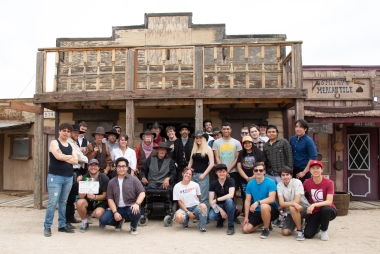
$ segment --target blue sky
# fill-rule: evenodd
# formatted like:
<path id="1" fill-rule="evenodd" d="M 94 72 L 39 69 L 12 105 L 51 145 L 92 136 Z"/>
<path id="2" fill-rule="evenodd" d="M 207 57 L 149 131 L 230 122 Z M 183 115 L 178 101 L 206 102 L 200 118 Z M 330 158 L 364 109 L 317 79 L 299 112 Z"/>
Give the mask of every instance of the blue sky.
<path id="1" fill-rule="evenodd" d="M 36 0 L 15 0 L 11 1 L 2 1 L 0 20 L 0 83 L 1 89 L 0 98 L 33 98 L 35 87 L 35 65 L 37 48 L 46 47 L 55 47 L 55 39 L 61 37 L 110 37 L 112 32 L 112 26 L 140 25 L 144 23 L 144 13 L 193 12 L 193 24 L 226 23 L 226 33 L 230 35 L 237 34 L 286 34 L 288 40 L 303 40 L 303 65 L 380 65 L 380 32 L 380 19 L 377 12 L 380 8 L 380 1 L 342 1 L 338 0 L 302 1 L 295 0 L 281 1 L 258 1 L 254 0 L 246 1 L 179 1 L 163 0 L 125 1 L 113 0 L 103 1 L 67 0 L 63 2 Z"/>

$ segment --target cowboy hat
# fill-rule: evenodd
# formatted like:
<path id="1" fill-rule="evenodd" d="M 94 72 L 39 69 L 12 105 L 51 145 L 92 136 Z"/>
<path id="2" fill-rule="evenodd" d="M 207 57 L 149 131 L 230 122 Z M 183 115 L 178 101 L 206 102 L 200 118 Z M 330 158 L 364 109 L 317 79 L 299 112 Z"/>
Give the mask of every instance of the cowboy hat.
<path id="1" fill-rule="evenodd" d="M 207 142 L 209 138 L 209 136 L 206 132 L 205 134 L 202 130 L 197 130 L 194 136 L 195 137 L 204 137 L 206 140 Z"/>
<path id="2" fill-rule="evenodd" d="M 113 130 L 112 128 L 109 132 L 105 132 L 105 134 L 110 135 L 108 134 L 112 134 L 116 136 L 116 139 L 118 139 L 120 135 L 118 134 L 117 130 L 113 128 Z"/>
<path id="3" fill-rule="evenodd" d="M 175 131 L 180 132 L 182 128 L 186 128 L 188 129 L 190 133 L 194 131 L 194 128 L 190 126 L 190 125 L 186 123 L 183 123 L 175 129 L 177 130 Z"/>
<path id="4" fill-rule="evenodd" d="M 216 128 L 213 128 L 213 132 L 212 135 L 216 135 L 220 133 L 221 133 L 221 132 L 218 127 L 214 127 Z"/>
<path id="5" fill-rule="evenodd" d="M 156 138 L 156 134 L 151 132 L 148 128 L 145 132 L 141 133 L 140 134 L 140 139 L 144 140 L 143 139 L 143 135 L 152 135 L 154 140 L 155 136 Z"/>
<path id="6" fill-rule="evenodd" d="M 168 151 L 170 151 L 173 149 L 171 148 L 170 148 L 166 142 L 161 142 L 157 145 L 159 146 L 153 146 L 154 149 L 163 148 L 164 148 Z"/>
<path id="7" fill-rule="evenodd" d="M 91 134 L 94 138 L 95 136 L 95 134 L 101 134 L 105 135 L 105 131 L 103 127 L 100 126 L 96 128 L 95 132 L 94 132 Z"/>
<path id="8" fill-rule="evenodd" d="M 80 128 L 79 124 L 74 124 L 72 125 L 73 131 L 79 131 L 80 134 L 87 133 L 85 132 L 80 130 Z"/>
<path id="9" fill-rule="evenodd" d="M 149 126 L 149 129 L 155 128 L 159 128 L 161 131 L 163 128 L 164 127 L 157 122 L 153 123 L 155 124 Z"/>

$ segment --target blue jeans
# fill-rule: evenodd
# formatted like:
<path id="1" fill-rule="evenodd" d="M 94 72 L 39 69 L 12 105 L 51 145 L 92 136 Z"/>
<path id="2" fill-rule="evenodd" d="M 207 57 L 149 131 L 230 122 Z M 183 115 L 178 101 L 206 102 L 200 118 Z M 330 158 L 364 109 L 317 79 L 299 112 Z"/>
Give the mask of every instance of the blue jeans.
<path id="1" fill-rule="evenodd" d="M 45 218 L 44 227 L 46 228 L 50 228 L 53 222 L 55 210 L 58 203 L 58 216 L 59 214 L 58 223 L 59 228 L 66 226 L 66 204 L 68 196 L 72 187 L 73 177 L 71 176 L 61 176 L 52 174 L 48 174 L 47 179 L 47 185 L 49 197 Z"/>
<path id="2" fill-rule="evenodd" d="M 198 205 L 195 206 L 189 207 L 188 206 L 187 210 L 194 213 L 194 214 L 199 221 L 199 227 L 202 228 L 206 228 L 207 218 L 207 210 L 205 214 L 203 214 L 201 209 L 198 208 Z M 184 216 L 184 220 L 181 223 L 181 224 L 186 225 L 188 225 L 189 219 L 189 217 L 187 213 L 181 209 L 177 210 L 181 212 L 182 212 Z"/>
<path id="3" fill-rule="evenodd" d="M 194 173 L 192 180 L 193 181 L 199 184 L 201 192 L 201 196 L 200 203 L 202 203 L 206 205 L 208 211 L 210 210 L 209 197 L 209 174 L 206 175 L 203 180 L 199 181 L 198 178 L 201 174 L 202 173 Z"/>
<path id="4" fill-rule="evenodd" d="M 127 218 L 131 221 L 130 226 L 131 228 L 136 229 L 141 216 L 141 209 L 138 214 L 133 214 L 130 206 L 127 206 L 123 207 L 119 207 L 117 208 L 117 212 L 121 215 L 123 219 Z M 105 225 L 118 226 L 120 222 L 120 221 L 115 221 L 113 212 L 109 209 L 110 210 L 106 210 L 99 220 L 101 225 Z"/>
<path id="5" fill-rule="evenodd" d="M 234 199 L 229 198 L 227 199 L 226 199 L 224 204 L 216 204 L 221 208 L 227 213 L 228 219 L 228 226 L 230 227 L 234 227 L 234 223 L 236 206 L 233 200 Z M 213 221 L 218 221 L 222 219 L 222 218 L 219 211 L 219 213 L 215 213 L 215 212 L 212 208 L 209 213 L 209 219 Z"/>

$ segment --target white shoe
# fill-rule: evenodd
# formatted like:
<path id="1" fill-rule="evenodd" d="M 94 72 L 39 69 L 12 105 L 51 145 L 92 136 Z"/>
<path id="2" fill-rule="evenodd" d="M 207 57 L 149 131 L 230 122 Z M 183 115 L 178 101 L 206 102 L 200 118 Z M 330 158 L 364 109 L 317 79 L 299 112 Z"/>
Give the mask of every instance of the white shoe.
<path id="1" fill-rule="evenodd" d="M 328 237 L 327 231 L 320 231 L 320 239 L 323 241 L 328 241 L 329 239 L 329 235 Z"/>
<path id="2" fill-rule="evenodd" d="M 135 229 L 131 228 L 130 231 L 131 235 L 137 235 L 138 233 L 137 229 Z"/>
<path id="3" fill-rule="evenodd" d="M 305 239 L 304 235 L 302 231 L 297 231 L 297 235 L 296 239 L 297 241 L 301 241 L 305 240 Z"/>

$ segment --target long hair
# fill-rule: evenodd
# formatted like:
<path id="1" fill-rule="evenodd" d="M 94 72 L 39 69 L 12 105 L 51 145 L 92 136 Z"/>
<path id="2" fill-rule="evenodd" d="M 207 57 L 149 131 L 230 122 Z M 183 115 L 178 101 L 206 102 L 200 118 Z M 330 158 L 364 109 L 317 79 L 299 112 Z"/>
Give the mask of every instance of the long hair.
<path id="1" fill-rule="evenodd" d="M 195 137 L 194 139 L 194 143 L 192 151 L 190 157 L 191 157 L 197 152 L 198 148 L 199 147 L 201 151 L 201 157 L 205 157 L 207 153 L 207 149 L 208 145 L 206 140 L 203 136 L 202 138 L 202 142 L 200 146 L 197 144 L 196 139 Z"/>
<path id="2" fill-rule="evenodd" d="M 264 157 L 264 153 L 258 148 L 253 144 L 253 141 L 252 143 L 252 152 L 257 154 L 258 155 L 263 155 Z M 243 159 L 248 154 L 246 148 L 245 150 L 244 145 L 243 143 L 243 148 L 241 152 L 242 154 Z"/>

